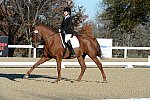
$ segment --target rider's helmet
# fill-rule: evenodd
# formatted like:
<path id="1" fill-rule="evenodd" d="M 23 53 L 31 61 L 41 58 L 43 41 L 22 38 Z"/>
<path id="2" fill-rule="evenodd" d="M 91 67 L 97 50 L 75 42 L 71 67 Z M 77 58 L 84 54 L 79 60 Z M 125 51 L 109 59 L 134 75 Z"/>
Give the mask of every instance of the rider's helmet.
<path id="1" fill-rule="evenodd" d="M 71 15 L 71 11 L 70 7 L 65 7 L 63 11 L 65 12 L 65 11 L 69 12 L 69 15 Z"/>

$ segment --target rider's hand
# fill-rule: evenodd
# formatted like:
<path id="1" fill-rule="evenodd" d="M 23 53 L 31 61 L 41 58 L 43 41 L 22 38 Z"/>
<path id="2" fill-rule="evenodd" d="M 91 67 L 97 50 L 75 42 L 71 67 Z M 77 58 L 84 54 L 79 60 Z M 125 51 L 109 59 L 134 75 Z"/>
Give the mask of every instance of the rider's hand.
<path id="1" fill-rule="evenodd" d="M 61 29 L 59 29 L 58 31 L 60 34 L 61 30 Z"/>

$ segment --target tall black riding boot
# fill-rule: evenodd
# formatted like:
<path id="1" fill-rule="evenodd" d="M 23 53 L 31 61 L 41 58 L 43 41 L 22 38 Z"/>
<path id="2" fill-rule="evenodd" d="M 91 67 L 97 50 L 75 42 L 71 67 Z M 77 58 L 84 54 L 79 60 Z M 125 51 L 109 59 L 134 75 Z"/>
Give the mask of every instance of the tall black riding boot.
<path id="1" fill-rule="evenodd" d="M 64 30 L 62 33 L 61 31 L 61 35 L 63 42 L 64 46 L 65 44 L 65 36 L 66 34 Z"/>
<path id="2" fill-rule="evenodd" d="M 67 45 L 69 50 L 71 53 L 71 57 L 75 57 L 76 56 L 74 51 L 70 40 L 68 42 L 67 40 Z"/>

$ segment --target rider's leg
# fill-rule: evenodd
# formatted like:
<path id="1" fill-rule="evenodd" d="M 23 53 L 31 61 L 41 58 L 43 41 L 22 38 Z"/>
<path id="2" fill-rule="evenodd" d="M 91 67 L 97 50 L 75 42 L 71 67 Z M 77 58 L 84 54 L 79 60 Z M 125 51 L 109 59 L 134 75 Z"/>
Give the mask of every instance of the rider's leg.
<path id="1" fill-rule="evenodd" d="M 64 46 L 65 44 L 65 36 L 66 34 L 64 30 L 62 33 L 61 31 L 61 35 L 63 42 Z"/>
<path id="2" fill-rule="evenodd" d="M 75 57 L 75 52 L 74 51 L 70 40 L 67 41 L 67 46 L 70 52 L 71 52 L 71 56 L 74 57 Z"/>

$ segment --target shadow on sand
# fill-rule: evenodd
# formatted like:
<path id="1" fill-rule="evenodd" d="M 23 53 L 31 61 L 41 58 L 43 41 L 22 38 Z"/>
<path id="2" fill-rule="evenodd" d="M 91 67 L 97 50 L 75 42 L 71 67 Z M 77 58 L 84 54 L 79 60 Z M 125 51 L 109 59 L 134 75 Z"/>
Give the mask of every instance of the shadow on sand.
<path id="1" fill-rule="evenodd" d="M 0 77 L 10 79 L 8 80 L 19 82 L 14 79 L 23 79 L 23 78 L 25 74 L 8 74 L 0 73 Z M 53 79 L 57 79 L 57 76 L 49 77 L 51 76 L 42 75 L 38 75 L 33 74 L 29 75 L 29 78 L 27 79 L 32 80 L 34 80 L 38 78 L 42 78 Z M 61 78 L 61 80 L 68 81 L 72 83 L 76 80 L 73 79 Z M 50 82 L 50 81 L 49 80 L 49 82 Z M 53 83 L 53 82 L 52 81 L 52 83 Z"/>
<path id="2" fill-rule="evenodd" d="M 25 74 L 8 74 L 0 73 L 0 77 L 9 79 L 9 80 L 17 82 L 19 82 L 15 80 L 18 79 L 23 79 L 23 78 Z M 30 80 L 41 81 L 36 79 L 41 78 L 51 79 L 47 82 L 49 82 L 53 83 L 55 82 L 50 80 L 56 80 L 57 78 L 57 76 L 49 77 L 51 76 L 41 75 L 30 74 L 28 80 Z M 72 83 L 76 82 L 78 82 L 74 79 L 63 78 L 62 76 L 61 80 L 67 81 Z M 87 83 L 91 82 L 102 83 L 99 81 L 92 81 L 82 80 L 82 82 L 89 82 Z"/>

